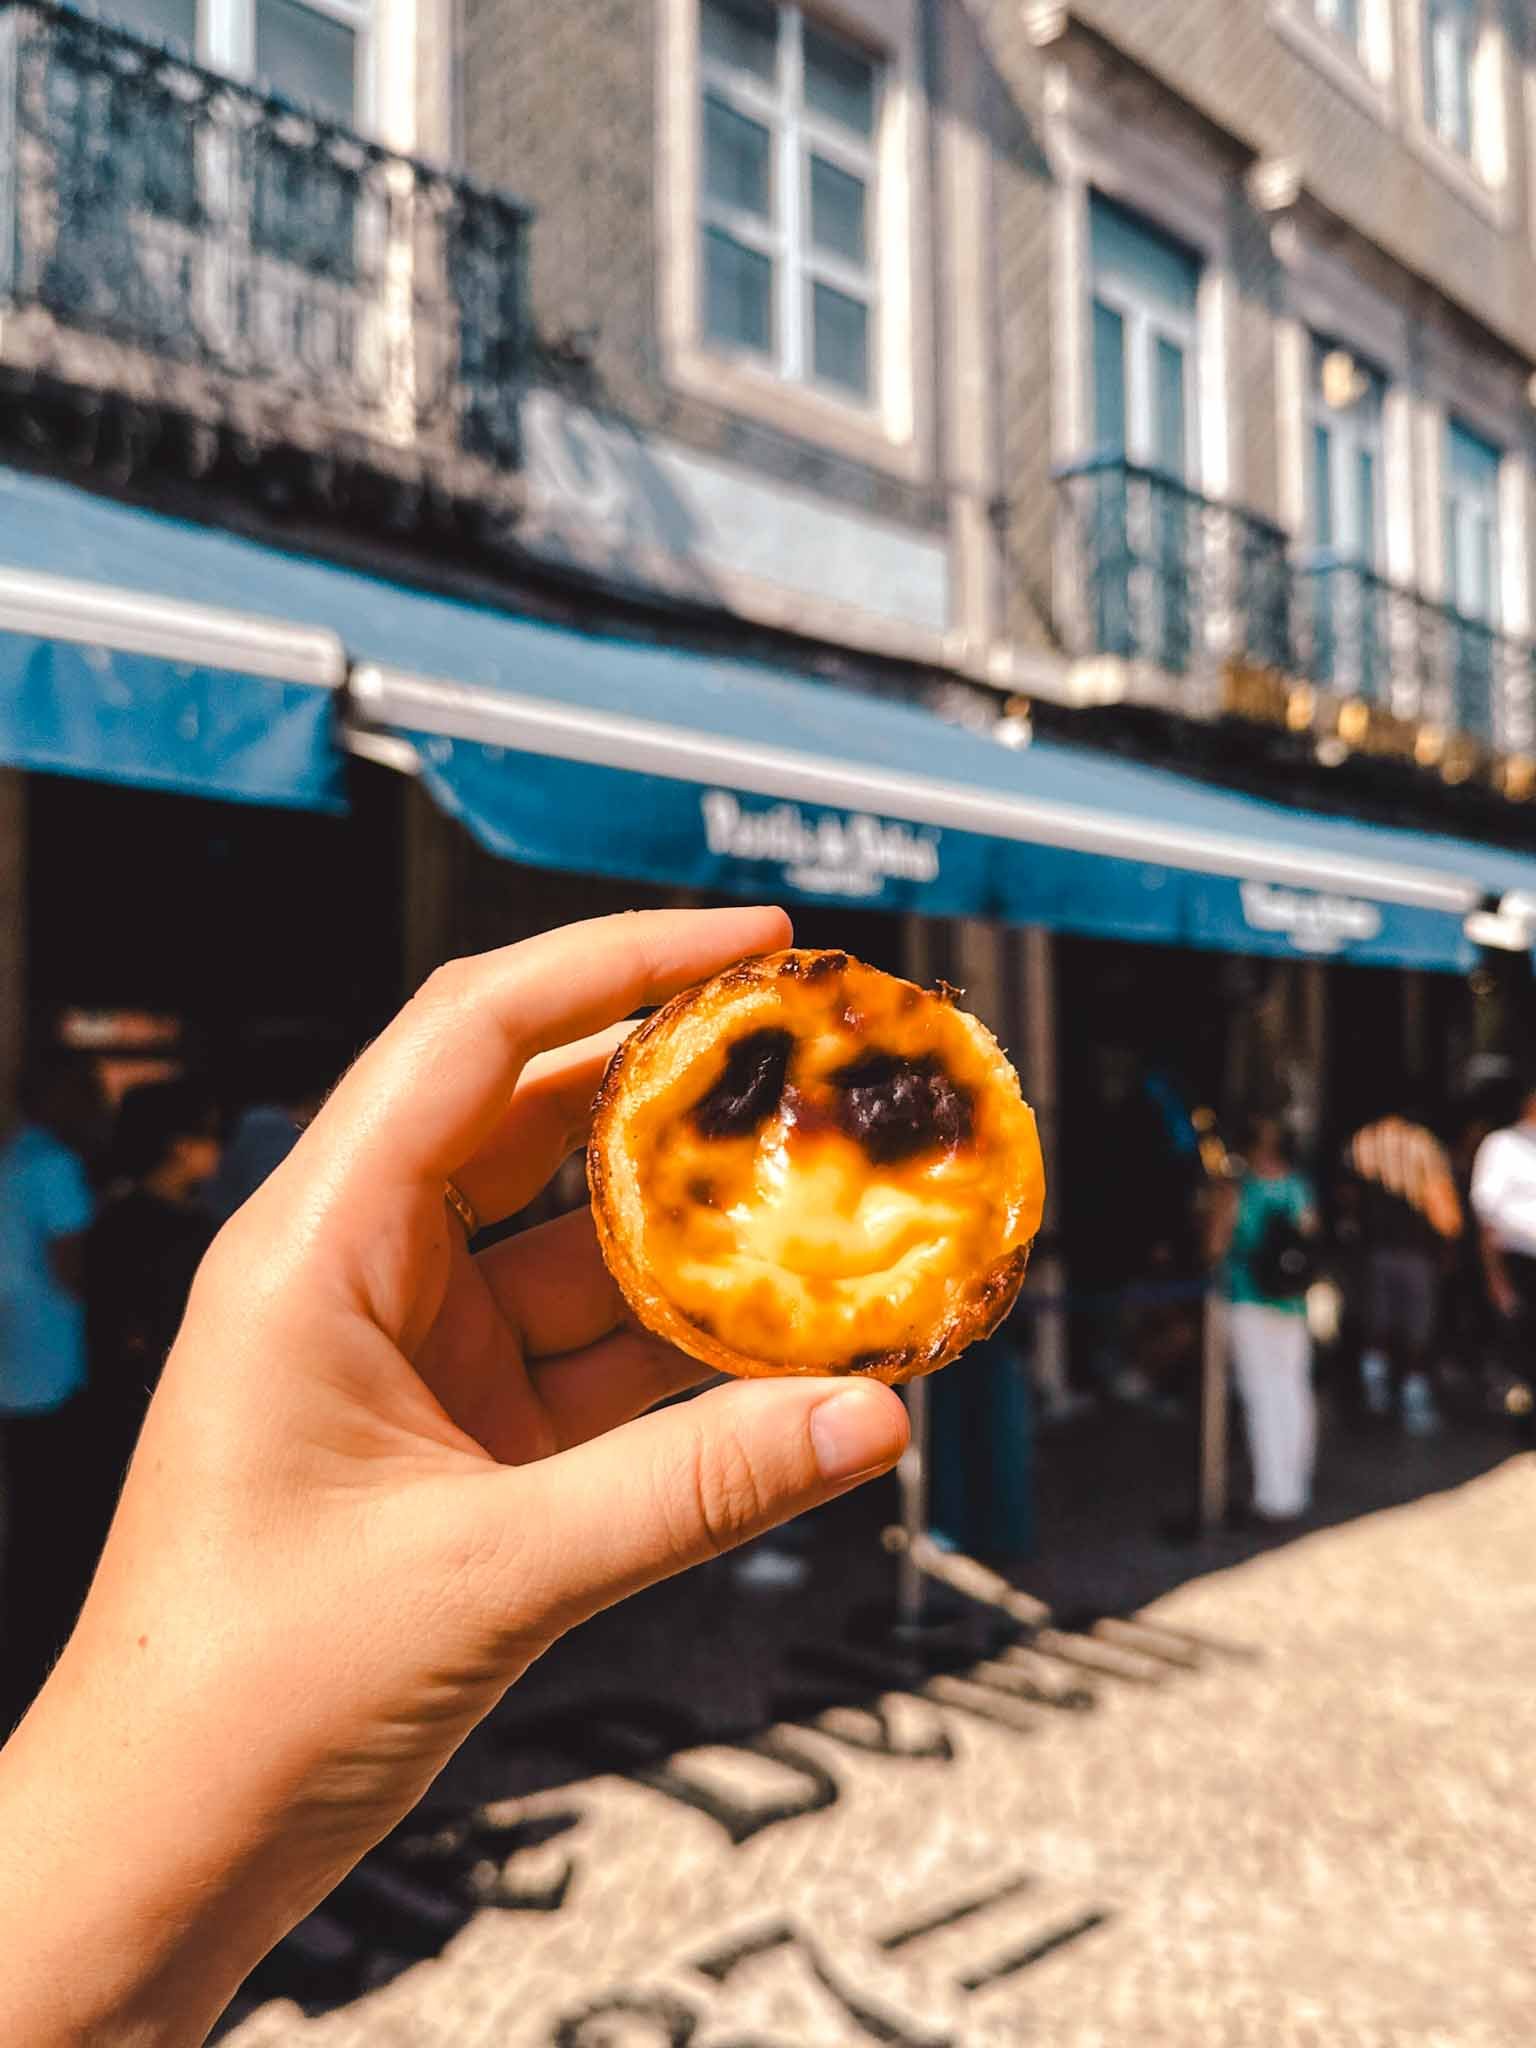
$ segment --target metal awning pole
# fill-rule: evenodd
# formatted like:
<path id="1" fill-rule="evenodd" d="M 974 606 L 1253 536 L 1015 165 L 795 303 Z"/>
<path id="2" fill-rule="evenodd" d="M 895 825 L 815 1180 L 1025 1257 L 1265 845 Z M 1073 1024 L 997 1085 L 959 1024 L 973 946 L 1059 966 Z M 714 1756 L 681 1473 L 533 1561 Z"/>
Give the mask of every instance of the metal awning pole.
<path id="1" fill-rule="evenodd" d="M 919 1561 L 919 1539 L 926 1534 L 928 1525 L 928 1390 L 926 1380 L 920 1377 L 907 1385 L 905 1392 L 910 1424 L 910 1442 L 897 1467 L 901 1506 L 901 1535 L 897 1611 L 898 1628 L 915 1631 L 921 1624 L 925 1598 L 924 1577 Z"/>

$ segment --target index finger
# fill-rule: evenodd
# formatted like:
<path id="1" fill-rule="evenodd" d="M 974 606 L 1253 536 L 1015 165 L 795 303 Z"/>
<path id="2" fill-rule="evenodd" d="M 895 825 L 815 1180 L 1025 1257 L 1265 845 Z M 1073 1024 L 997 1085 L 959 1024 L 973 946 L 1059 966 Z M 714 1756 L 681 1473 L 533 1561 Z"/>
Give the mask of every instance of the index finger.
<path id="1" fill-rule="evenodd" d="M 325 1156 L 327 1178 L 361 1185 L 434 1183 L 451 1177 L 488 1137 L 501 1117 L 524 1063 L 535 1054 L 596 1031 L 747 956 L 788 944 L 791 926 L 782 910 L 767 908 L 630 912 L 567 926 L 494 952 L 449 963 L 437 971 L 349 1071 L 306 1134 L 310 1150 Z"/>

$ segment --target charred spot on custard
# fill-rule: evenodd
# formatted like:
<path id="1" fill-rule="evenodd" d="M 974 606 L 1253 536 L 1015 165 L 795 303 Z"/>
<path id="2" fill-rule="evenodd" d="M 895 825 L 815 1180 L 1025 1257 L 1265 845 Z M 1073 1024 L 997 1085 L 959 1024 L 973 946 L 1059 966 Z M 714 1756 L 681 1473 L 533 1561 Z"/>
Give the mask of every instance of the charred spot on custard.
<path id="1" fill-rule="evenodd" d="M 813 958 L 804 970 L 804 978 L 809 984 L 842 974 L 850 964 L 848 954 L 840 952 L 824 952 Z"/>
<path id="2" fill-rule="evenodd" d="M 833 1074 L 830 1079 L 840 1098 L 839 1119 L 846 1134 L 859 1144 L 874 1165 L 891 1165 L 938 1148 L 952 1149 L 972 1136 L 973 1108 L 970 1094 L 954 1081 L 938 1058 L 932 1054 L 910 1059 L 874 1050 Z"/>
<path id="3" fill-rule="evenodd" d="M 767 1027 L 744 1035 L 729 1048 L 723 1074 L 691 1110 L 692 1122 L 703 1137 L 713 1139 L 748 1136 L 777 1111 L 783 1094 L 795 1037 L 787 1030 Z"/>

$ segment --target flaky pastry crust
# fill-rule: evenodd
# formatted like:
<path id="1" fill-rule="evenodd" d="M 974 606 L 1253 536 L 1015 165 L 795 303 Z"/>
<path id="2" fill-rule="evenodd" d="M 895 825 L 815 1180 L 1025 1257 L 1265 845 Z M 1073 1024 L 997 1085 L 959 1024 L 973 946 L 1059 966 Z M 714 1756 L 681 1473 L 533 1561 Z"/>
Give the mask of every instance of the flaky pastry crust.
<path id="1" fill-rule="evenodd" d="M 592 1207 L 605 1261 L 641 1324 L 706 1365 L 734 1375 L 855 1374 L 897 1383 L 935 1371 L 996 1327 L 1018 1296 L 1043 1205 L 1044 1175 L 1033 1115 L 1022 1100 L 1016 1074 L 990 1032 L 943 987 L 928 991 L 837 952 L 793 949 L 743 962 L 674 998 L 643 1023 L 613 1057 L 600 1089 L 587 1161 Z"/>

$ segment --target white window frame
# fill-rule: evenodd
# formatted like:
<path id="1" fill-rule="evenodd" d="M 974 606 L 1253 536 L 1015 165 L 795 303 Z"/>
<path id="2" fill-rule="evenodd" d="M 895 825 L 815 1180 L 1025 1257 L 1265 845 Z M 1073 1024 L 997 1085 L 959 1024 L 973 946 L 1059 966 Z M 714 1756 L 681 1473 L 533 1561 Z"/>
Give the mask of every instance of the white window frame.
<path id="1" fill-rule="evenodd" d="M 1121 317 L 1125 336 L 1126 400 L 1126 460 L 1134 466 L 1155 469 L 1154 442 L 1157 400 L 1153 370 L 1158 339 L 1166 339 L 1182 348 L 1186 363 L 1185 443 L 1183 479 L 1193 490 L 1201 491 L 1201 366 L 1198 286 L 1195 306 L 1186 314 L 1140 296 L 1112 271 L 1102 274 L 1092 262 L 1090 241 L 1089 307 L 1087 337 L 1089 352 L 1089 446 L 1096 444 L 1098 428 L 1091 423 L 1094 401 L 1092 311 L 1095 302 L 1102 302 Z M 1147 223 L 1157 233 L 1157 224 Z"/>
<path id="2" fill-rule="evenodd" d="M 1320 550 L 1324 545 L 1316 536 L 1316 468 L 1313 456 L 1317 427 L 1324 427 L 1330 435 L 1330 489 L 1336 510 L 1348 509 L 1357 516 L 1352 522 L 1358 532 L 1359 456 L 1369 451 L 1375 466 L 1372 528 L 1366 553 L 1352 552 L 1335 539 L 1326 548 L 1340 562 L 1383 576 L 1386 553 L 1386 510 L 1385 489 L 1388 466 L 1387 424 L 1389 381 L 1383 370 L 1336 335 L 1307 330 L 1308 359 L 1304 424 L 1307 471 L 1307 515 L 1308 547 Z M 1337 349 L 1345 351 L 1380 388 L 1380 404 L 1371 417 L 1374 432 L 1364 431 L 1365 415 L 1357 408 L 1340 409 L 1329 406 L 1313 372 L 1321 349 L 1325 353 Z"/>
<path id="3" fill-rule="evenodd" d="M 357 40 L 354 111 L 346 125 L 360 133 L 372 132 L 377 120 L 379 54 L 388 37 L 380 31 L 386 27 L 415 34 L 415 0 L 297 0 L 308 11 L 331 19 L 351 29 Z M 262 88 L 264 81 L 256 74 L 256 0 L 195 0 L 196 35 L 191 54 L 199 63 L 238 82 Z M 131 11 L 119 0 L 108 0 L 99 12 L 132 28 Z"/>
<path id="4" fill-rule="evenodd" d="M 1216 500 L 1242 497 L 1236 459 L 1242 446 L 1238 401 L 1231 368 L 1237 294 L 1228 205 L 1229 183 L 1220 170 L 1203 161 L 1193 138 L 1186 148 L 1122 120 L 1062 69 L 1051 83 L 1054 104 L 1046 133 L 1056 181 L 1053 281 L 1060 316 L 1052 321 L 1053 358 L 1052 459 L 1064 464 L 1088 455 L 1094 446 L 1092 320 L 1095 280 L 1091 241 L 1091 203 L 1094 192 L 1125 207 L 1191 249 L 1201 263 L 1194 321 L 1195 371 L 1190 412 L 1198 442 L 1186 478 L 1191 488 Z"/>
<path id="5" fill-rule="evenodd" d="M 1240 391 L 1232 370 L 1238 299 L 1231 227 L 1230 180 L 1199 135 L 1173 123 L 1129 121 L 1110 96 L 1085 83 L 1069 64 L 1057 61 L 1047 65 L 1045 142 L 1054 178 L 1051 452 L 1053 464 L 1067 466 L 1091 456 L 1094 448 L 1092 314 L 1095 287 L 1090 207 L 1095 192 L 1125 207 L 1191 249 L 1201 263 L 1194 320 L 1196 354 L 1189 412 L 1198 439 L 1186 486 L 1217 503 L 1242 500 Z M 1067 684 L 1068 702 L 1114 702 L 1128 695 L 1192 708 L 1188 677 L 1180 679 L 1176 700 L 1164 700 L 1155 672 L 1126 674 L 1116 665 L 1093 662 Z M 1053 530 L 1053 609 L 1059 620 L 1081 617 L 1085 598 L 1070 522 L 1057 518 Z M 1208 617 L 1212 645 L 1221 638 L 1222 625 Z"/>
<path id="6" fill-rule="evenodd" d="M 771 165 L 771 211 L 768 221 L 710 196 L 704 187 L 702 134 L 700 140 L 699 234 L 714 226 L 774 262 L 776 285 L 773 366 L 786 380 L 809 385 L 846 403 L 872 409 L 878 400 L 878 354 L 880 333 L 878 217 L 881 128 L 885 65 L 880 53 L 860 48 L 872 68 L 874 84 L 873 132 L 867 141 L 820 117 L 806 104 L 804 88 L 805 9 L 797 4 L 778 4 L 777 76 L 773 86 L 701 53 L 699 119 L 704 122 L 706 99 L 712 97 L 768 131 Z M 867 383 L 864 392 L 815 376 L 812 298 L 819 282 L 861 302 L 867 310 Z M 866 260 L 856 266 L 816 247 L 811 238 L 811 161 L 813 154 L 860 181 L 866 194 Z M 702 328 L 706 346 L 761 361 L 758 351 L 738 348 Z"/>
<path id="7" fill-rule="evenodd" d="M 264 83 L 256 74 L 256 0 L 199 0 L 199 57 L 208 66 L 260 89 Z M 378 9 L 371 0 L 298 0 L 309 11 L 333 19 L 354 31 L 358 46 L 354 113 L 348 125 L 360 133 L 371 132 L 377 116 L 377 55 L 380 42 Z"/>
<path id="8" fill-rule="evenodd" d="M 918 284 L 932 275 L 927 249 L 931 200 L 918 0 L 797 0 L 809 22 L 866 48 L 883 69 L 868 231 L 874 271 L 871 304 L 870 392 L 865 398 L 839 385 L 783 375 L 776 362 L 711 340 L 703 328 L 702 120 L 704 80 L 698 0 L 660 0 L 657 75 L 658 294 L 664 375 L 674 390 L 819 444 L 851 459 L 917 482 L 933 471 L 933 295 Z M 825 152 L 834 162 L 846 155 L 847 144 L 837 130 L 838 149 Z M 836 258 L 825 263 L 826 282 L 836 284 Z M 800 347 L 808 348 L 809 330 L 802 326 Z"/>
<path id="9" fill-rule="evenodd" d="M 1517 638 L 1530 636 L 1532 625 L 1532 583 L 1529 556 L 1531 462 L 1528 453 L 1529 409 L 1523 380 L 1514 366 L 1496 364 L 1437 322 L 1420 326 L 1423 396 L 1419 412 L 1419 470 L 1423 479 L 1421 585 L 1435 601 L 1449 602 L 1449 566 L 1445 557 L 1445 511 L 1450 420 L 1455 419 L 1501 451 L 1496 569 L 1500 631 Z"/>
<path id="10" fill-rule="evenodd" d="M 1424 0 L 1422 61 L 1424 66 L 1425 120 L 1430 131 L 1443 145 L 1472 162 L 1476 121 L 1475 87 L 1480 26 L 1478 0 Z M 1442 58 L 1449 56 L 1455 102 L 1441 100 Z M 1465 135 L 1460 132 L 1460 123 L 1465 122 Z"/>
<path id="11" fill-rule="evenodd" d="M 1520 365 L 1480 350 L 1448 322 L 1432 319 L 1421 322 L 1418 337 L 1423 395 L 1418 414 L 1419 469 L 1424 481 L 1422 520 L 1425 594 L 1438 603 L 1450 605 L 1450 565 L 1447 559 L 1448 462 L 1451 420 L 1456 420 L 1500 451 L 1494 557 L 1494 631 L 1517 641 L 1530 637 L 1532 624 L 1531 503 L 1532 466 L 1529 451 L 1529 406 Z M 1528 688 L 1499 691 L 1495 701 L 1495 741 L 1506 750 L 1529 752 L 1536 737 L 1536 707 Z"/>
<path id="12" fill-rule="evenodd" d="M 1394 0 L 1357 0 L 1358 34 L 1351 38 L 1324 12 L 1329 0 L 1270 0 L 1270 18 L 1277 35 L 1316 71 L 1385 126 L 1394 126 L 1398 120 L 1394 89 Z"/>
<path id="13" fill-rule="evenodd" d="M 1296 545 L 1308 546 L 1311 484 L 1310 352 L 1313 335 L 1329 336 L 1384 376 L 1377 574 L 1408 590 L 1420 582 L 1423 559 L 1418 518 L 1423 495 L 1415 453 L 1415 317 L 1410 307 L 1375 289 L 1341 253 L 1320 241 L 1292 216 L 1272 228 L 1272 245 L 1285 273 L 1286 303 L 1276 329 L 1276 388 L 1279 413 L 1281 518 Z"/>
<path id="14" fill-rule="evenodd" d="M 1511 66 L 1497 0 L 1467 0 L 1475 22 L 1469 85 L 1470 148 L 1464 150 L 1440 131 L 1430 85 L 1430 0 L 1407 0 L 1406 28 L 1409 118 L 1408 133 L 1413 146 L 1470 205 L 1502 225 L 1507 219 L 1510 176 L 1508 95 Z"/>
<path id="15" fill-rule="evenodd" d="M 1462 617 L 1502 633 L 1507 610 L 1504 592 L 1505 572 L 1502 550 L 1504 476 L 1510 450 L 1488 437 L 1472 422 L 1454 410 L 1445 416 L 1441 501 L 1443 584 L 1446 602 Z M 1475 511 L 1488 525 L 1490 586 L 1488 611 L 1484 615 L 1467 609 L 1461 600 L 1452 596 L 1454 564 L 1447 544 L 1453 506 Z M 1490 448 L 1497 457 L 1490 500 L 1458 490 L 1451 472 L 1450 451 L 1452 436 L 1458 427 Z"/>

